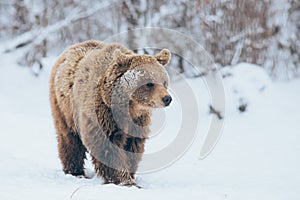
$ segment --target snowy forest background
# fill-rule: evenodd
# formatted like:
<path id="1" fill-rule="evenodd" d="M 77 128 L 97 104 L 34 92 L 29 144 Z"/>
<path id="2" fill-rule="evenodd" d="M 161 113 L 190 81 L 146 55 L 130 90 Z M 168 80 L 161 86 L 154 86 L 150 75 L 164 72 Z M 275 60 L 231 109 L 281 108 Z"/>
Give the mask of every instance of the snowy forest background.
<path id="1" fill-rule="evenodd" d="M 135 28 L 148 27 L 162 27 L 176 30 L 194 39 L 206 49 L 219 66 L 235 65 L 240 62 L 246 62 L 256 64 L 265 68 L 274 79 L 290 79 L 300 75 L 300 2 L 296 0 L 211 0 L 181 0 L 177 1 L 163 0 L 118 0 L 110 1 L 88 0 L 84 1 L 78 0 L 43 0 L 39 1 L 29 0 L 0 0 L 0 41 L 5 45 L 2 51 L 9 53 L 21 49 L 25 52 L 19 59 L 21 65 L 31 67 L 37 75 L 43 67 L 42 58 L 50 54 L 56 55 L 68 46 L 75 43 L 91 39 L 103 40 L 112 35 Z M 173 59 L 174 65 L 181 73 L 190 69 L 189 63 L 179 57 Z M 130 34 L 125 45 L 130 48 L 137 41 L 138 37 Z M 176 38 L 170 38 L 176 43 Z"/>

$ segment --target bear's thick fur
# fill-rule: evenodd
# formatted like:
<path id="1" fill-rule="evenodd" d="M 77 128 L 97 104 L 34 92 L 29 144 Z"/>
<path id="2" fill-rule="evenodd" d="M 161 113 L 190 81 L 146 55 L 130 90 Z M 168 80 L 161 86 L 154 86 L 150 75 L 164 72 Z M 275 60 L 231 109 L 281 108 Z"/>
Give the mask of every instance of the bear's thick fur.
<path id="1" fill-rule="evenodd" d="M 72 46 L 64 51 L 53 67 L 50 82 L 50 97 L 53 117 L 57 134 L 59 155 L 65 173 L 77 176 L 84 176 L 84 160 L 88 151 L 91 155 L 96 173 L 103 178 L 106 183 L 112 183 L 124 185 L 135 185 L 134 176 L 144 151 L 144 143 L 149 133 L 150 117 L 152 108 L 168 106 L 172 100 L 167 90 L 169 80 L 165 68 L 170 60 L 170 52 L 164 48 L 157 56 L 143 55 L 138 55 L 119 44 L 107 44 L 97 41 L 88 41 Z"/>

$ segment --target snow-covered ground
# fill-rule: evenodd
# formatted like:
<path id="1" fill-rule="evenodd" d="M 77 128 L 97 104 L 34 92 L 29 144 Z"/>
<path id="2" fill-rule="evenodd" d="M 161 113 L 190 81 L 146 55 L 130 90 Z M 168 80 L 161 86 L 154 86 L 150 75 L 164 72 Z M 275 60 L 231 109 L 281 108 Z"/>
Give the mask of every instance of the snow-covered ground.
<path id="1" fill-rule="evenodd" d="M 27 68 L 22 68 L 16 64 L 15 56 L 3 54 L 1 58 L 0 75 L 0 124 L 1 128 L 0 163 L 0 200 L 20 199 L 80 199 L 84 200 L 91 199 L 198 199 L 267 200 L 293 200 L 300 199 L 299 189 L 300 185 L 300 113 L 300 80 L 295 80 L 288 82 L 272 82 L 261 68 L 247 64 L 241 64 L 226 72 L 233 75 L 224 79 L 226 98 L 226 116 L 222 136 L 213 152 L 204 160 L 199 159 L 200 150 L 211 119 L 208 110 L 210 100 L 206 85 L 201 78 L 188 81 L 194 91 L 198 104 L 200 121 L 197 136 L 190 148 L 177 162 L 163 169 L 150 173 L 138 174 L 137 181 L 144 189 L 121 187 L 113 185 L 102 185 L 101 179 L 95 177 L 91 179 L 81 179 L 66 175 L 62 171 L 57 152 L 57 143 L 50 110 L 48 82 L 51 66 L 55 60 L 51 58 L 44 60 L 46 67 L 39 77 L 34 77 Z M 155 114 L 156 117 L 161 116 L 166 120 L 164 129 L 161 133 L 150 138 L 147 144 L 146 152 L 153 152 L 167 145 L 175 137 L 172 128 L 177 126 L 180 119 L 180 102 L 175 101 L 171 107 Z M 248 106 L 246 112 L 241 113 L 236 109 L 241 98 L 245 100 Z M 162 122 L 155 117 L 154 125 Z M 181 82 L 176 82 L 171 87 L 177 87 Z M 87 161 L 87 169 L 93 168 Z M 192 109 L 197 105 L 188 105 Z"/>

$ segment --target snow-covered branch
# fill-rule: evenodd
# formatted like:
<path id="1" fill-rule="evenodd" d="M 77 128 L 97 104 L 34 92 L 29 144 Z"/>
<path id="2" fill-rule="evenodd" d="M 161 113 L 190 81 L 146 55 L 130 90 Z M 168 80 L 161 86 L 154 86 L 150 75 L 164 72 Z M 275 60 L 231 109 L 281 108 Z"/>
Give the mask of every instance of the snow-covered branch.
<path id="1" fill-rule="evenodd" d="M 86 11 L 79 9 L 75 9 L 72 14 L 71 14 L 64 19 L 53 24 L 49 25 L 46 27 L 39 27 L 22 34 L 11 40 L 7 41 L 4 45 L 4 50 L 5 52 L 9 52 L 19 47 L 22 47 L 27 45 L 31 43 L 36 44 L 40 43 L 42 41 L 47 38 L 50 34 L 70 25 L 70 24 L 83 19 L 87 18 L 91 16 L 97 12 L 111 5 L 112 4 L 108 1 L 97 5 Z"/>

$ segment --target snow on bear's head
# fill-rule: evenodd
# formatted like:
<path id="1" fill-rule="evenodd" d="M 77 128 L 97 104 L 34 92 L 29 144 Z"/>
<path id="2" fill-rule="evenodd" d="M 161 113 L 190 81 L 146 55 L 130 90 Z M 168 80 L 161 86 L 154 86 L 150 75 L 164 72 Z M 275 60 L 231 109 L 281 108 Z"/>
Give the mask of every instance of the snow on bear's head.
<path id="1" fill-rule="evenodd" d="M 151 108 L 164 107 L 170 104 L 172 99 L 167 90 L 169 82 L 169 77 L 165 67 L 170 61 L 171 54 L 169 50 L 163 49 L 161 52 L 154 56 L 148 55 L 126 54 L 117 49 L 112 53 L 115 61 L 112 68 L 107 70 L 106 75 L 111 77 L 110 81 L 106 81 L 106 86 L 111 88 L 105 90 L 110 92 L 109 98 L 103 100 L 107 105 L 125 103 L 133 103 L 145 108 Z"/>

